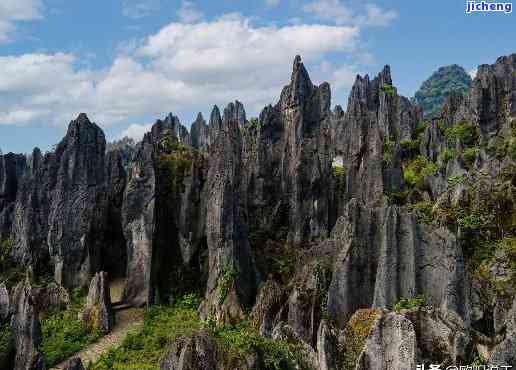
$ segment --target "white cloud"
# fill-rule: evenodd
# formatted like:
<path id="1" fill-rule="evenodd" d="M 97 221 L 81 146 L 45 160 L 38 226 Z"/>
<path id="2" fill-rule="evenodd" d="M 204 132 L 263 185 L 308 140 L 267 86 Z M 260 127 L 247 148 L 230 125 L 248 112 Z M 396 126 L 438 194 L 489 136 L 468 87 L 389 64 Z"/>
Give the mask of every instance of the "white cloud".
<path id="1" fill-rule="evenodd" d="M 350 6 L 345 4 L 339 0 L 314 0 L 314 1 L 304 6 L 303 11 L 312 15 L 316 18 L 332 22 L 338 25 L 347 25 L 374 26 L 381 27 L 388 26 L 393 20 L 397 18 L 397 12 L 393 10 L 385 10 L 374 4 L 366 4 L 363 12 L 355 10 Z"/>
<path id="2" fill-rule="evenodd" d="M 265 105 L 276 101 L 283 86 L 289 81 L 294 55 L 301 54 L 316 83 L 326 79 L 338 88 L 347 87 L 354 69 L 343 64 L 335 65 L 322 63 L 330 53 L 348 57 L 356 52 L 359 39 L 359 28 L 355 26 L 336 26 L 320 25 L 256 26 L 247 19 L 234 14 L 211 21 L 192 24 L 172 23 L 144 40 L 132 41 L 131 47 L 123 48 L 109 68 L 99 71 L 93 71 L 79 65 L 77 56 L 69 54 L 29 54 L 18 56 L 0 57 L 0 124 L 19 124 L 46 123 L 64 126 L 80 112 L 87 112 L 93 120 L 104 126 L 149 120 L 161 116 L 170 111 L 178 114 L 209 110 L 214 103 L 222 106 L 236 99 L 243 101 L 249 114 L 256 114 Z M 125 134 L 136 137 L 149 126 L 131 125 Z"/>
<path id="3" fill-rule="evenodd" d="M 122 12 L 124 16 L 135 19 L 139 19 L 150 15 L 156 11 L 160 9 L 160 0 L 123 0 L 122 5 Z"/>
<path id="4" fill-rule="evenodd" d="M 197 9 L 196 5 L 191 1 L 186 0 L 182 0 L 180 9 L 178 10 L 177 14 L 181 22 L 187 23 L 191 23 L 199 21 L 203 18 L 203 13 Z"/>
<path id="5" fill-rule="evenodd" d="M 11 35 L 16 29 L 15 23 L 22 21 L 29 21 L 43 18 L 43 12 L 44 8 L 42 0 L 1 0 L 0 5 L 0 43 L 11 41 Z"/>
<path id="6" fill-rule="evenodd" d="M 353 19 L 353 12 L 347 7 L 338 0 L 316 0 L 306 5 L 302 8 L 305 12 L 310 13 L 317 17 L 321 19 L 333 21 L 337 24 L 347 24 L 352 23 Z"/>
<path id="7" fill-rule="evenodd" d="M 466 72 L 470 75 L 470 76 L 473 80 L 474 79 L 476 78 L 478 69 L 477 68 L 473 68 Z"/>
<path id="8" fill-rule="evenodd" d="M 280 4 L 280 0 L 265 0 L 266 5 L 269 7 L 275 7 L 279 5 Z"/>
<path id="9" fill-rule="evenodd" d="M 119 140 L 125 137 L 127 137 L 131 138 L 136 142 L 140 141 L 143 137 L 145 133 L 149 132 L 152 126 L 152 124 L 143 125 L 139 124 L 132 124 L 126 128 L 119 136 Z"/>
<path id="10" fill-rule="evenodd" d="M 363 19 L 366 25 L 382 27 L 387 26 L 395 19 L 396 19 L 398 15 L 396 11 L 392 10 L 385 10 L 373 4 L 366 4 L 366 15 Z"/>

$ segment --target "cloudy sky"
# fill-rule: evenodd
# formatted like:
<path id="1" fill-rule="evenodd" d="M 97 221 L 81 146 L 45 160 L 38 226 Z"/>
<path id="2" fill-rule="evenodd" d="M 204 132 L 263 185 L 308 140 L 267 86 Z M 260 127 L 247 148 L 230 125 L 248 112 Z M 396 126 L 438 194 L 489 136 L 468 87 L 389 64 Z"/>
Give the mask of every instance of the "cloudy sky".
<path id="1" fill-rule="evenodd" d="M 4 152 L 29 152 L 35 145 L 45 150 L 60 140 L 69 122 L 81 112 L 85 112 L 104 129 L 110 141 L 126 135 L 140 137 L 155 119 L 173 111 L 188 127 L 200 110 L 207 117 L 214 103 L 223 106 L 236 98 L 243 102 L 250 117 L 257 115 L 263 106 L 276 101 L 283 85 L 289 81 L 294 55 L 301 54 L 314 82 L 329 81 L 332 87 L 333 103 L 345 106 L 348 93 L 356 74 L 376 74 L 384 64 L 391 64 L 394 82 L 403 95 L 412 96 L 422 81 L 440 66 L 457 63 L 472 71 L 478 64 L 494 62 L 497 56 L 516 52 L 513 41 L 516 21 L 514 14 L 465 14 L 465 1 L 451 0 L 420 1 L 290 0 L 73 0 L 0 0 L 0 149 Z"/>

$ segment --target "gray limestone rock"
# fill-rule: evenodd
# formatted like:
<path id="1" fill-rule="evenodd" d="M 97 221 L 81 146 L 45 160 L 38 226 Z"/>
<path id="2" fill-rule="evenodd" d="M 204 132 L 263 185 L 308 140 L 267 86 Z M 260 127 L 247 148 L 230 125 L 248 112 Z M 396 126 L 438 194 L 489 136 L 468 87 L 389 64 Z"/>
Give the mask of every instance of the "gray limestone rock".
<path id="1" fill-rule="evenodd" d="M 380 317 L 373 326 L 365 344 L 365 347 L 357 362 L 356 370 L 411 370 L 416 368 L 417 361 L 416 356 L 416 335 L 412 323 L 407 319 L 402 316 L 395 313 L 387 312 L 389 313 L 382 313 Z"/>
<path id="2" fill-rule="evenodd" d="M 99 330 L 107 334 L 114 326 L 115 321 L 114 312 L 112 308 L 107 273 L 103 272 L 98 272 L 92 279 L 89 288 L 86 304 L 83 310 L 79 315 L 79 318 L 84 321 L 90 330 Z"/>
<path id="3" fill-rule="evenodd" d="M 37 308 L 32 293 L 32 289 L 28 279 L 16 285 L 13 296 L 12 316 L 11 325 L 16 353 L 14 363 L 14 370 L 45 370 L 46 368 L 43 357 L 39 350 L 42 340 Z"/>

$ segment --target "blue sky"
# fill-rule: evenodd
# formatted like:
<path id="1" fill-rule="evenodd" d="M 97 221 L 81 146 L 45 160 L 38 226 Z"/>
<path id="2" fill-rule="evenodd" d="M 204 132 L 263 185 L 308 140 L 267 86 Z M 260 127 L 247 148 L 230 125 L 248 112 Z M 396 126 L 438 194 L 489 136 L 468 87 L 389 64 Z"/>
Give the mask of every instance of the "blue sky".
<path id="1" fill-rule="evenodd" d="M 494 62 L 498 56 L 516 52 L 514 44 L 515 14 L 465 14 L 466 1 L 450 0 L 421 1 L 267 0 L 238 1 L 152 0 L 0 0 L 0 149 L 4 152 L 28 152 L 36 145 L 46 151 L 62 137 L 70 120 L 83 110 L 104 129 L 109 141 L 127 134 L 138 138 L 155 120 L 169 112 L 177 114 L 188 127 L 200 110 L 207 118 L 213 104 L 223 106 L 233 99 L 242 100 L 250 117 L 256 115 L 265 104 L 276 102 L 282 86 L 288 82 L 294 54 L 301 54 L 314 82 L 328 81 L 332 86 L 333 104 L 345 104 L 356 73 L 375 75 L 385 63 L 391 65 L 394 83 L 402 95 L 412 96 L 424 79 L 440 66 L 457 63 L 472 72 L 478 64 Z"/>

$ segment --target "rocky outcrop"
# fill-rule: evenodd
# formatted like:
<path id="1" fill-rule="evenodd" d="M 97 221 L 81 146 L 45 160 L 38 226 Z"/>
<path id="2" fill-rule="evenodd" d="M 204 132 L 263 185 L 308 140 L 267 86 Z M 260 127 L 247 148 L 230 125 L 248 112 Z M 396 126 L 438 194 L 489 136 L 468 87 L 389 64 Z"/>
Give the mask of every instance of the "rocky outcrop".
<path id="1" fill-rule="evenodd" d="M 516 298 L 513 303 L 512 309 L 508 312 L 508 317 L 505 328 L 505 339 L 493 349 L 491 355 L 489 363 L 493 366 L 513 366 L 516 362 Z"/>
<path id="2" fill-rule="evenodd" d="M 34 301 L 39 311 L 44 312 L 58 311 L 66 309 L 70 305 L 71 301 L 68 292 L 65 288 L 54 283 L 49 284 L 41 287 L 34 287 L 32 290 Z"/>
<path id="3" fill-rule="evenodd" d="M 383 70 L 371 81 L 367 75 L 365 77 L 357 76 L 349 97 L 346 114 L 335 111 L 332 120 L 332 127 L 334 140 L 333 147 L 335 157 L 339 159 L 337 166 L 341 167 L 344 173 L 341 194 L 336 194 L 338 208 L 336 212 L 339 216 L 344 203 L 353 198 L 371 205 L 382 199 L 385 193 L 395 192 L 403 189 L 403 179 L 400 158 L 400 150 L 399 143 L 402 138 L 410 138 L 417 123 L 421 117 L 421 111 L 411 105 L 409 101 L 402 97 L 398 96 L 396 88 L 392 84 L 392 80 L 389 66 L 385 66 Z"/>
<path id="4" fill-rule="evenodd" d="M 15 344 L 16 352 L 14 363 L 14 370 L 45 370 L 46 366 L 42 355 L 39 351 L 39 347 L 41 343 L 41 331 L 38 316 L 38 311 L 34 301 L 30 282 L 27 280 L 18 284 L 14 291 L 13 298 L 12 316 L 11 325 Z"/>
<path id="5" fill-rule="evenodd" d="M 49 226 L 48 222 L 52 197 L 51 191 L 55 186 L 57 171 L 57 165 L 55 153 L 48 153 L 43 156 L 39 149 L 35 148 L 28 161 L 28 165 L 22 179 L 16 199 L 12 229 L 12 256 L 15 262 L 25 266 L 31 266 L 36 273 L 49 273 L 49 266 L 53 270 L 50 263 L 50 255 L 48 243 Z"/>
<path id="6" fill-rule="evenodd" d="M 329 150 L 330 132 L 328 128 L 330 111 L 330 88 L 326 82 L 316 87 L 312 82 L 299 56 L 295 58 L 290 84 L 284 87 L 279 101 L 274 107 L 268 106 L 260 114 L 256 140 L 256 155 L 247 155 L 255 161 L 245 164 L 248 171 L 249 204 L 251 224 L 253 228 L 262 232 L 277 235 L 280 228 L 286 228 L 289 240 L 293 245 L 324 238 L 330 229 L 328 214 L 329 193 L 319 191 L 328 188 L 331 175 L 331 162 Z"/>
<path id="7" fill-rule="evenodd" d="M 344 324 L 357 309 L 371 307 L 392 307 L 399 299 L 413 297 L 419 294 L 423 295 L 431 305 L 452 310 L 461 316 L 465 322 L 469 324 L 469 279 L 465 269 L 463 257 L 454 235 L 445 229 L 432 229 L 426 225 L 418 224 L 413 214 L 405 214 L 396 207 L 364 208 L 355 200 L 348 204 L 343 217 L 339 219 L 333 234 L 339 253 L 335 261 L 333 274 L 328 296 L 328 314 L 339 323 Z M 358 285 L 361 290 L 355 290 Z"/>
<path id="8" fill-rule="evenodd" d="M 89 289 L 86 304 L 83 310 L 79 315 L 79 318 L 85 322 L 89 329 L 93 331 L 98 330 L 104 333 L 108 333 L 113 327 L 115 322 L 114 313 L 111 303 L 108 278 L 106 272 L 99 272 L 92 278 Z"/>
<path id="9" fill-rule="evenodd" d="M 49 225 L 48 242 L 55 269 L 55 278 L 57 282 L 67 287 L 85 286 L 90 279 L 90 251 L 98 250 L 101 246 L 97 245 L 95 235 L 102 229 L 104 220 L 102 212 L 106 205 L 102 203 L 104 190 L 105 138 L 101 129 L 89 120 L 85 114 L 81 114 L 76 120 L 71 122 L 66 135 L 62 142 L 56 148 L 55 155 L 57 170 L 54 187 L 52 191 L 52 202 L 50 206 L 48 223 Z"/>
<path id="10" fill-rule="evenodd" d="M 175 341 L 171 348 L 163 358 L 160 363 L 160 370 L 210 370 L 218 368 L 217 363 L 217 349 L 215 340 L 206 332 L 200 332 L 192 336 L 186 337 L 182 337 Z"/>
<path id="11" fill-rule="evenodd" d="M 337 370 L 338 361 L 337 354 L 337 339 L 333 329 L 328 324 L 324 319 L 320 324 L 317 336 L 317 349 L 319 368 L 321 370 Z"/>
<path id="12" fill-rule="evenodd" d="M 369 335 L 366 341 L 364 349 L 358 359 L 356 369 L 359 370 L 408 370 L 416 368 L 416 335 L 412 323 L 401 315 L 390 313 L 382 313 L 373 326 Z"/>
<path id="13" fill-rule="evenodd" d="M 20 181 L 26 166 L 26 159 L 24 155 L 9 153 L 3 156 L 0 150 L 0 241 L 10 238 L 10 230 L 13 220 L 14 203 L 15 203 Z"/>
<path id="14" fill-rule="evenodd" d="M 204 119 L 200 112 L 191 127 L 191 136 L 192 146 L 197 149 L 207 151 L 210 143 L 209 128 Z"/>
<path id="15" fill-rule="evenodd" d="M 80 358 L 74 358 L 65 363 L 62 370 L 84 370 L 84 367 Z"/>
<path id="16" fill-rule="evenodd" d="M 207 203 L 210 205 L 207 212 L 206 227 L 207 241 L 209 253 L 209 276 L 207 285 L 206 296 L 202 311 L 205 318 L 212 309 L 219 323 L 229 323 L 243 318 L 243 310 L 245 306 L 249 306 L 254 300 L 256 288 L 256 273 L 249 246 L 247 219 L 246 215 L 245 190 L 241 181 L 243 170 L 241 158 L 242 142 L 240 131 L 240 111 L 236 105 L 232 103 L 224 110 L 223 129 L 210 149 L 207 191 Z"/>
<path id="17" fill-rule="evenodd" d="M 272 331 L 276 323 L 276 317 L 286 300 L 286 294 L 283 288 L 278 283 L 271 279 L 268 279 L 260 288 L 256 298 L 256 302 L 251 313 L 251 321 L 254 327 L 259 330 L 260 335 L 267 337 L 272 336 Z"/>
<path id="18" fill-rule="evenodd" d="M 5 284 L 6 283 L 2 283 L 1 285 L 0 283 L 0 321 L 4 321 L 5 320 L 9 317 L 10 311 L 10 302 L 9 293 Z"/>
<path id="19" fill-rule="evenodd" d="M 141 306 L 152 300 L 151 278 L 151 268 L 153 247 L 154 229 L 155 187 L 155 176 L 153 160 L 154 147 L 152 134 L 148 133 L 136 147 L 129 171 L 126 187 L 124 191 L 122 210 L 122 224 L 124 236 L 127 243 L 127 282 L 124 294 L 124 301 L 135 306 Z"/>
<path id="20" fill-rule="evenodd" d="M 417 337 L 418 357 L 417 363 L 437 363 L 449 366 L 461 363 L 468 363 L 470 354 L 472 347 L 472 339 L 468 327 L 460 317 L 455 312 L 429 307 L 421 307 L 410 310 L 403 310 L 399 313 L 408 319 L 412 322 Z"/>

